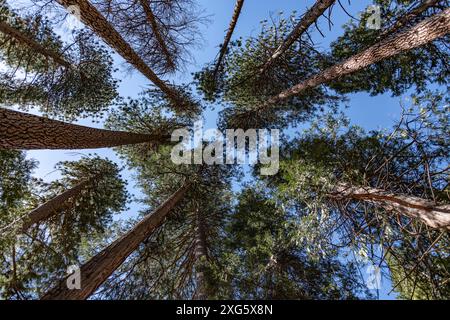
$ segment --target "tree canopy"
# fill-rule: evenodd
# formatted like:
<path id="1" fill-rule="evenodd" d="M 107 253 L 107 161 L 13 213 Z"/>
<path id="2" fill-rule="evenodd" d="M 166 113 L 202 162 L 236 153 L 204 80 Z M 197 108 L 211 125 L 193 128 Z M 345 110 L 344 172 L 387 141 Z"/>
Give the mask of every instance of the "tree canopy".
<path id="1" fill-rule="evenodd" d="M 0 0 L 0 283 L 0 298 L 15 300 L 40 299 L 90 299 L 151 300 L 155 299 L 336 300 L 375 299 L 380 291 L 379 275 L 388 280 L 388 288 L 399 299 L 450 299 L 450 206 L 449 171 L 450 135 L 448 83 L 450 9 L 446 0 L 367 0 L 368 9 L 356 17 L 350 14 L 351 3 L 318 0 L 305 10 L 272 14 L 247 36 L 239 35 L 239 24 L 248 17 L 247 2 L 239 0 L 228 14 L 230 21 L 211 60 L 198 68 L 193 58 L 206 45 L 202 33 L 211 19 L 195 0 L 61 0 L 53 1 L 27 0 L 21 9 L 17 3 Z M 390 103 L 399 103 L 401 113 L 391 126 L 381 125 L 371 131 L 354 121 L 346 107 L 358 92 L 370 97 L 391 95 Z M 50 178 L 39 170 L 36 149 L 52 158 L 60 150 L 94 149 L 102 154 L 72 153 L 57 163 Z M 144 77 L 145 87 L 130 98 L 117 79 L 135 68 Z M 341 31 L 327 49 L 321 44 L 322 24 Z M 251 158 L 271 157 L 279 170 L 268 176 L 260 172 L 265 163 L 251 162 Z M 244 157 L 249 164 L 210 162 L 205 157 Z M 83 26 L 67 31 L 62 25 L 74 14 Z M 216 129 L 198 134 L 198 123 L 216 121 Z M 176 79 L 193 68 L 198 69 L 185 84 Z M 78 274 L 82 287 L 72 290 L 67 284 Z M 349 19 L 341 28 L 333 23 L 338 13 Z M 278 131 L 268 143 L 261 134 L 271 129 Z M 187 155 L 181 165 L 173 159 L 177 151 Z M 117 56 L 127 63 L 126 71 L 115 66 Z M 226 141 L 230 130 L 238 136 Z"/>

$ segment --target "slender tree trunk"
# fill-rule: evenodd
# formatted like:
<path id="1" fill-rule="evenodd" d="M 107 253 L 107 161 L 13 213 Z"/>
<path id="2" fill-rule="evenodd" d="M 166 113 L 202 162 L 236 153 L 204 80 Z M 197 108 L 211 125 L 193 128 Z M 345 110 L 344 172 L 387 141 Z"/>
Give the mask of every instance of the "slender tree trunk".
<path id="1" fill-rule="evenodd" d="M 294 29 L 287 38 L 276 50 L 273 54 L 260 70 L 260 74 L 261 73 L 265 72 L 274 62 L 277 59 L 292 46 L 294 42 L 302 36 L 307 30 L 328 8 L 334 4 L 336 0 L 317 0 L 316 2 L 306 13 L 295 27 Z"/>
<path id="2" fill-rule="evenodd" d="M 221 67 L 223 59 L 227 51 L 227 49 L 233 33 L 237 24 L 244 2 L 244 0 L 237 0 L 235 6 L 233 15 L 231 20 L 230 25 L 225 38 L 224 42 L 220 51 L 216 66 L 214 72 L 214 78 L 216 78 L 219 70 Z"/>
<path id="3" fill-rule="evenodd" d="M 128 62 L 131 64 L 159 88 L 177 108 L 182 108 L 186 103 L 177 91 L 160 79 L 123 38 L 106 19 L 94 6 L 90 4 L 88 0 L 54 0 L 66 8 L 74 6 L 78 7 L 82 22 L 88 26 Z"/>
<path id="4" fill-rule="evenodd" d="M 157 41 L 171 71 L 175 70 L 176 67 L 174 62 L 162 35 L 159 29 L 159 27 L 155 17 L 147 0 L 139 0 L 144 11 L 146 15 L 148 22 L 150 25 L 154 33 L 154 35 Z"/>
<path id="5" fill-rule="evenodd" d="M 370 47 L 364 51 L 356 55 L 341 63 L 331 67 L 316 75 L 292 87 L 269 99 L 262 105 L 257 108 L 257 111 L 261 111 L 266 108 L 277 104 L 280 102 L 298 94 L 303 91 L 331 81 L 360 70 L 370 65 L 401 53 L 421 46 L 436 39 L 444 36 L 450 32 L 450 7 L 439 14 L 437 14 L 419 23 L 413 27 L 403 32 L 394 35 Z"/>
<path id="6" fill-rule="evenodd" d="M 25 220 L 22 225 L 22 232 L 26 232 L 31 226 L 40 222 L 45 221 L 57 214 L 60 209 L 66 206 L 69 200 L 78 197 L 81 193 L 93 179 L 88 179 L 81 182 L 72 188 L 60 194 L 46 202 L 30 212 Z"/>
<path id="7" fill-rule="evenodd" d="M 27 150 L 42 149 L 91 149 L 112 147 L 131 144 L 146 143 L 160 143 L 169 137 L 162 137 L 150 135 L 118 131 L 112 131 L 87 127 L 78 125 L 70 124 L 42 117 L 15 111 L 3 108 L 0 108 L 0 148 L 7 149 L 23 149 Z"/>
<path id="8" fill-rule="evenodd" d="M 67 278 L 61 281 L 57 286 L 46 293 L 41 299 L 46 300 L 80 300 L 87 299 L 126 259 L 131 253 L 137 249 L 139 245 L 153 233 L 155 229 L 159 227 L 172 209 L 182 200 L 189 188 L 189 184 L 186 184 L 176 192 L 154 211 L 148 215 L 130 231 L 110 245 L 86 263 L 80 268 L 81 286 L 81 290 L 71 290 L 67 288 Z"/>
<path id="9" fill-rule="evenodd" d="M 0 22 L 0 32 L 1 32 L 10 37 L 15 39 L 17 41 L 26 45 L 32 49 L 37 53 L 41 54 L 46 57 L 51 59 L 57 64 L 67 68 L 71 68 L 72 67 L 71 63 L 64 59 L 61 55 L 56 52 L 49 50 L 44 47 L 39 43 L 33 39 L 22 33 L 18 30 L 12 27 L 4 22 Z"/>
<path id="10" fill-rule="evenodd" d="M 355 187 L 345 184 L 339 184 L 330 195 L 331 198 L 339 200 L 344 199 L 350 199 L 359 200 L 370 203 L 390 211 L 396 212 L 408 217 L 420 220 L 432 228 L 441 228 L 450 230 L 450 205 L 445 205 L 437 206 L 434 202 L 424 199 L 412 196 L 401 195 L 374 188 L 364 187 Z"/>
<path id="11" fill-rule="evenodd" d="M 204 218 L 202 214 L 197 205 L 196 206 L 196 219 L 195 252 L 194 250 L 195 259 L 197 263 L 197 268 L 200 263 L 204 263 L 208 258 L 207 246 L 206 235 L 206 227 Z M 196 279 L 197 287 L 194 299 L 201 300 L 207 300 L 208 298 L 205 277 L 203 270 L 196 270 Z"/>

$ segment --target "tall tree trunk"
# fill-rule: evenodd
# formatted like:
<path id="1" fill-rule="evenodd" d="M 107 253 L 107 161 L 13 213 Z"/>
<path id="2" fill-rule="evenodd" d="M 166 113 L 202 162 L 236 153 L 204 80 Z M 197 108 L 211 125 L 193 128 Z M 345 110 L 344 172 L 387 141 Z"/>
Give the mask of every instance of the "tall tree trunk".
<path id="1" fill-rule="evenodd" d="M 408 217 L 420 220 L 432 228 L 441 228 L 450 230 L 450 205 L 443 205 L 439 206 L 431 201 L 413 196 L 401 195 L 374 188 L 366 187 L 354 187 L 347 184 L 339 184 L 330 195 L 331 198 L 339 200 L 346 199 L 351 199 L 364 201 L 381 207 L 389 211 L 393 211 Z"/>
<path id="2" fill-rule="evenodd" d="M 220 51 L 216 66 L 214 72 L 214 80 L 217 76 L 218 72 L 221 67 L 223 59 L 227 51 L 228 46 L 235 29 L 244 3 L 244 0 L 237 0 L 235 6 L 233 15 L 231 20 L 230 25 L 225 38 L 224 42 Z"/>
<path id="3" fill-rule="evenodd" d="M 295 27 L 294 29 L 287 38 L 276 50 L 273 54 L 260 70 L 260 74 L 261 73 L 265 72 L 274 62 L 277 59 L 292 46 L 294 42 L 302 36 L 307 30 L 328 8 L 334 4 L 336 0 L 317 0 L 316 2 L 306 13 Z"/>
<path id="4" fill-rule="evenodd" d="M 86 149 L 105 148 L 131 144 L 146 143 L 160 143 L 169 137 L 164 137 L 126 132 L 105 130 L 70 124 L 42 117 L 2 108 L 0 108 L 0 148 L 7 149 L 23 149 L 27 150 L 40 149 Z"/>
<path id="5" fill-rule="evenodd" d="M 4 22 L 0 22 L 0 32 L 1 32 L 10 37 L 15 39 L 17 41 L 26 45 L 32 49 L 37 53 L 41 54 L 46 57 L 51 59 L 57 64 L 67 68 L 71 68 L 72 67 L 71 63 L 64 59 L 61 55 L 56 52 L 49 50 L 33 39 L 22 33 L 18 30 L 12 27 Z"/>
<path id="6" fill-rule="evenodd" d="M 131 230 L 123 236 L 114 242 L 91 259 L 80 268 L 81 286 L 81 290 L 70 290 L 67 286 L 67 278 L 61 281 L 57 286 L 46 293 L 41 299 L 46 300 L 80 300 L 87 299 L 126 259 L 131 253 L 137 249 L 139 245 L 153 233 L 155 229 L 159 227 L 172 209 L 182 200 L 189 188 L 190 184 L 186 184 L 176 192 L 154 211 L 148 215 Z"/>
<path id="7" fill-rule="evenodd" d="M 298 94 L 303 91 L 331 81 L 360 70 L 372 64 L 399 54 L 406 51 L 416 48 L 443 36 L 449 33 L 450 29 L 450 7 L 439 14 L 437 14 L 419 23 L 413 27 L 403 32 L 394 35 L 370 47 L 364 51 L 354 56 L 339 64 L 335 65 L 312 77 L 292 87 L 269 99 L 263 104 L 257 108 L 257 111 L 262 111 L 266 108 L 275 105 L 288 98 Z"/>
<path id="8" fill-rule="evenodd" d="M 83 181 L 76 185 L 72 188 L 60 194 L 46 202 L 30 212 L 25 220 L 22 225 L 22 232 L 26 232 L 31 226 L 40 222 L 47 220 L 58 213 L 57 211 L 66 206 L 69 200 L 78 197 L 81 193 L 88 185 L 94 178 Z"/>
<path id="9" fill-rule="evenodd" d="M 123 38 L 106 19 L 94 6 L 90 4 L 88 0 L 54 0 L 66 8 L 73 6 L 79 7 L 81 21 L 88 26 L 128 62 L 134 66 L 138 70 L 158 87 L 161 91 L 165 93 L 168 98 L 174 105 L 176 107 L 181 109 L 186 103 L 186 102 L 175 89 L 170 86 L 160 79 Z"/>
<path id="10" fill-rule="evenodd" d="M 198 300 L 207 300 L 208 298 L 205 276 L 203 270 L 198 270 L 197 268 L 200 264 L 200 268 L 202 268 L 201 263 L 204 263 L 208 258 L 207 246 L 206 235 L 206 227 L 204 218 L 199 208 L 197 203 L 196 206 L 196 212 L 195 216 L 196 222 L 195 247 L 194 254 L 197 265 L 196 269 L 196 279 L 197 287 L 196 292 L 194 298 Z"/>
<path id="11" fill-rule="evenodd" d="M 174 62 L 162 35 L 159 29 L 159 27 L 155 17 L 147 0 L 139 0 L 144 11 L 146 15 L 148 22 L 150 25 L 154 33 L 154 35 L 164 56 L 171 71 L 174 71 L 176 67 Z"/>
<path id="12" fill-rule="evenodd" d="M 380 39 L 384 37 L 392 34 L 399 30 L 411 20 L 431 7 L 437 5 L 440 0 L 425 0 L 416 7 L 404 15 L 397 19 L 393 25 L 389 28 L 385 30 L 379 35 L 378 39 Z"/>

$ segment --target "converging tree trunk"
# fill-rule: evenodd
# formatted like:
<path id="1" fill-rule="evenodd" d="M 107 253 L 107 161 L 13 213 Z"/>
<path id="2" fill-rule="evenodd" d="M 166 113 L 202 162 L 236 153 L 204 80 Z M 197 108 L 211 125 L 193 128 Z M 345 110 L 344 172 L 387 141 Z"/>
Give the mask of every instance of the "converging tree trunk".
<path id="1" fill-rule="evenodd" d="M 441 228 L 450 230 L 450 205 L 443 205 L 439 206 L 432 201 L 412 196 L 395 194 L 390 192 L 374 188 L 366 187 L 355 187 L 345 184 L 339 184 L 330 195 L 331 198 L 339 200 L 346 199 L 352 199 L 367 202 L 383 208 L 389 211 L 396 212 L 400 214 L 411 218 L 420 220 L 432 228 Z"/>
<path id="2" fill-rule="evenodd" d="M 160 79 L 144 61 L 139 56 L 98 10 L 86 0 L 55 0 L 60 4 L 69 10 L 72 6 L 76 6 L 79 10 L 81 20 L 88 26 L 128 62 L 134 66 L 138 70 L 158 87 L 161 91 L 165 93 L 169 100 L 178 107 L 184 106 L 185 102 L 184 100 L 176 90 Z"/>
<path id="3" fill-rule="evenodd" d="M 0 22 L 0 32 L 1 32 L 17 41 L 26 45 L 32 49 L 37 53 L 41 54 L 46 57 L 53 60 L 55 63 L 67 68 L 69 68 L 72 66 L 71 63 L 64 59 L 61 55 L 56 52 L 49 50 L 44 47 L 39 43 L 33 39 L 23 34 L 23 33 L 4 22 Z"/>
<path id="4" fill-rule="evenodd" d="M 237 0 L 234 10 L 234 11 L 224 42 L 222 45 L 216 65 L 214 72 L 214 78 L 216 78 L 217 74 L 221 67 L 223 59 L 227 51 L 228 46 L 235 29 L 236 26 L 244 3 L 244 0 Z"/>
<path id="5" fill-rule="evenodd" d="M 159 45 L 162 52 L 165 57 L 169 67 L 171 71 L 175 70 L 176 66 L 169 51 L 162 35 L 160 31 L 160 27 L 159 27 L 155 17 L 151 8 L 147 0 L 139 0 L 142 7 L 144 11 L 148 21 L 154 33 L 154 35 Z"/>
<path id="6" fill-rule="evenodd" d="M 208 298 L 205 276 L 204 271 L 201 269 L 205 266 L 202 265 L 207 261 L 208 257 L 206 235 L 206 223 L 204 218 L 197 204 L 196 211 L 196 220 L 195 249 L 194 253 L 197 266 L 196 267 L 196 281 L 197 285 L 196 292 L 194 298 L 198 300 L 207 300 Z"/>
<path id="7" fill-rule="evenodd" d="M 315 4 L 309 9 L 301 19 L 294 29 L 283 43 L 277 48 L 273 54 L 260 70 L 261 73 L 265 72 L 276 59 L 278 58 L 292 46 L 294 42 L 302 36 L 312 24 L 316 22 L 319 17 L 331 6 L 335 3 L 336 0 L 317 0 Z"/>
<path id="8" fill-rule="evenodd" d="M 91 259 L 80 268 L 81 286 L 81 290 L 72 290 L 67 287 L 67 278 L 61 281 L 57 286 L 46 293 L 41 299 L 46 300 L 81 300 L 86 299 L 93 294 L 98 287 L 120 266 L 131 253 L 137 249 L 139 245 L 153 233 L 155 229 L 159 227 L 170 212 L 184 197 L 190 186 L 186 184 L 176 192 L 154 211 L 148 215 L 131 230 L 123 236 L 114 242 Z"/>
<path id="9" fill-rule="evenodd" d="M 444 36 L 450 32 L 450 7 L 439 14 L 437 14 L 421 22 L 409 29 L 387 38 L 356 55 L 339 64 L 335 65 L 312 77 L 292 87 L 269 99 L 263 104 L 256 109 L 260 111 L 298 94 L 303 91 L 331 81 L 360 70 L 370 65 L 409 50 L 419 47 L 436 39 Z"/>
<path id="10" fill-rule="evenodd" d="M 120 131 L 113 131 L 93 128 L 71 124 L 55 120 L 2 108 L 0 108 L 0 148 L 7 149 L 21 149 L 25 150 L 46 149 L 87 149 L 106 148 L 124 145 L 143 143 L 160 143 L 165 141 L 169 137 L 133 133 Z"/>
<path id="11" fill-rule="evenodd" d="M 82 191 L 86 188 L 91 181 L 91 178 L 81 182 L 72 188 L 60 194 L 46 202 L 30 212 L 24 221 L 22 225 L 22 232 L 25 232 L 33 225 L 47 220 L 58 213 L 58 211 L 67 205 L 68 201 L 75 198 L 80 195 Z"/>

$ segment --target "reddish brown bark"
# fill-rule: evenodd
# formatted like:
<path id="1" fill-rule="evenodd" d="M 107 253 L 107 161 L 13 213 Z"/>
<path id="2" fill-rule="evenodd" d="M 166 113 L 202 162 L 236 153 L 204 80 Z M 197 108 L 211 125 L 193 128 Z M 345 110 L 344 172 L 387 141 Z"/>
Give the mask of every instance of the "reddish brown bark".
<path id="1" fill-rule="evenodd" d="M 195 247 L 194 251 L 195 259 L 197 263 L 197 267 L 203 263 L 208 259 L 207 243 L 206 238 L 206 223 L 204 218 L 199 208 L 197 206 L 195 216 L 196 222 Z M 203 270 L 196 270 L 196 281 L 197 287 L 196 292 L 194 298 L 198 300 L 207 300 L 208 298 L 205 276 Z"/>
<path id="2" fill-rule="evenodd" d="M 99 253 L 86 263 L 80 268 L 81 282 L 81 290 L 71 290 L 67 288 L 67 278 L 60 282 L 57 286 L 46 293 L 41 299 L 46 300 L 84 300 L 94 293 L 97 288 L 120 266 L 131 253 L 161 225 L 166 217 L 185 195 L 189 188 L 189 184 L 186 184 L 176 192 L 153 212 L 147 216 L 131 230 Z"/>
<path id="3" fill-rule="evenodd" d="M 315 4 L 305 14 L 285 41 L 280 45 L 269 59 L 260 70 L 261 74 L 271 66 L 277 58 L 278 58 L 292 46 L 294 42 L 302 36 L 307 30 L 328 8 L 334 4 L 336 0 L 317 0 Z"/>
<path id="4" fill-rule="evenodd" d="M 0 148 L 7 149 L 23 149 L 27 150 L 40 149 L 86 149 L 105 148 L 131 144 L 146 143 L 159 143 L 165 141 L 166 137 L 118 131 L 114 131 L 92 128 L 78 125 L 70 124 L 42 117 L 15 111 L 3 108 L 0 108 Z"/>
<path id="5" fill-rule="evenodd" d="M 244 3 L 244 0 L 237 0 L 235 6 L 234 11 L 224 42 L 220 51 L 219 55 L 214 72 L 214 78 L 216 78 L 218 72 L 221 67 L 223 59 L 227 51 L 228 46 L 235 29 L 236 26 Z"/>
<path id="6" fill-rule="evenodd" d="M 411 196 L 395 194 L 390 192 L 374 188 L 364 187 L 355 187 L 345 184 L 339 184 L 330 197 L 337 200 L 348 199 L 358 200 L 370 203 L 383 208 L 391 212 L 395 212 L 408 217 L 419 220 L 433 228 L 441 228 L 450 230 L 450 205 L 439 205 L 429 200 Z"/>
<path id="7" fill-rule="evenodd" d="M 177 107 L 181 109 L 186 103 L 177 91 L 158 77 L 153 71 L 140 57 L 124 39 L 97 9 L 86 0 L 56 0 L 58 3 L 67 8 L 71 6 L 78 6 L 82 22 L 88 26 L 112 48 L 131 64 L 158 87 L 161 91 L 165 93 L 169 100 Z"/>
<path id="8" fill-rule="evenodd" d="M 79 196 L 86 187 L 89 184 L 90 180 L 85 180 L 78 184 L 72 188 L 60 194 L 46 202 L 30 212 L 27 217 L 24 221 L 22 225 L 22 232 L 25 232 L 33 225 L 47 220 L 58 213 L 58 209 L 59 210 L 67 205 L 68 201 L 75 198 Z"/>
<path id="9" fill-rule="evenodd" d="M 425 0 L 420 4 L 409 12 L 404 15 L 396 20 L 394 24 L 389 28 L 385 30 L 380 34 L 379 38 L 382 38 L 390 34 L 394 33 L 400 29 L 410 21 L 431 7 L 432 7 L 438 4 L 440 0 Z"/>
<path id="10" fill-rule="evenodd" d="M 176 67 L 168 48 L 167 47 L 163 37 L 159 29 L 159 27 L 155 17 L 147 0 L 139 0 L 144 11 L 146 15 L 148 22 L 150 25 L 153 31 L 154 35 L 165 58 L 169 67 L 171 71 L 175 70 Z"/>

